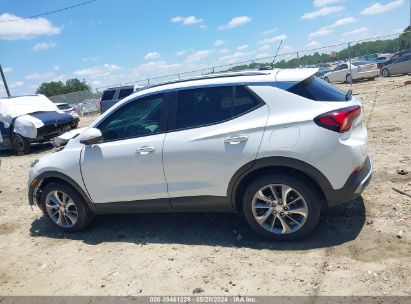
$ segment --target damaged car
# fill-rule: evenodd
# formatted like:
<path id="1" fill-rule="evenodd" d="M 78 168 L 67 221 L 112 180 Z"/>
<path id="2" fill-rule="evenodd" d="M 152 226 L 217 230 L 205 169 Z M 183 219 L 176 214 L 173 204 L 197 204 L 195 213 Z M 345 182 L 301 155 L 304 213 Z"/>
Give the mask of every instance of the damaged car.
<path id="1" fill-rule="evenodd" d="M 39 94 L 37 95 L 31 95 L 3 98 L 0 99 L 0 149 L 12 149 L 16 151 L 19 156 L 29 152 L 32 143 L 37 143 L 46 142 L 70 130 L 75 120 L 73 116 L 58 109 L 57 105 L 52 102 L 44 95 Z"/>

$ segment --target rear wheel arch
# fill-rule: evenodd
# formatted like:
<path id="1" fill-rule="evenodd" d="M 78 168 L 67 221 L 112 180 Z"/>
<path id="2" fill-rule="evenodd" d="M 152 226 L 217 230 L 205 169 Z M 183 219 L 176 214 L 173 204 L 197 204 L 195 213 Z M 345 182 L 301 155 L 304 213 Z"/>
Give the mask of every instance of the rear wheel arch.
<path id="1" fill-rule="evenodd" d="M 280 157 L 269 157 L 254 161 L 252 164 L 247 164 L 236 173 L 230 183 L 229 190 L 229 197 L 230 197 L 234 208 L 241 214 L 242 212 L 242 199 L 248 185 L 254 180 L 262 176 L 276 174 L 283 174 L 295 178 L 308 184 L 316 190 L 321 200 L 322 209 L 327 209 L 327 198 L 325 193 L 332 187 L 328 180 L 316 169 L 307 163 L 292 158 Z"/>

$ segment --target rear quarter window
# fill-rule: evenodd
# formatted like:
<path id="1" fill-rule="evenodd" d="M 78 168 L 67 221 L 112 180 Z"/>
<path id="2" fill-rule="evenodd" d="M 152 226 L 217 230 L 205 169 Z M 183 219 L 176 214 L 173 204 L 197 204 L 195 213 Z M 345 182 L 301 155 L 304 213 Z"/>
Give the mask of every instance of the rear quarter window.
<path id="1" fill-rule="evenodd" d="M 115 90 L 106 90 L 108 91 L 104 91 L 101 99 L 102 101 L 111 100 L 114 98 Z"/>
<path id="2" fill-rule="evenodd" d="M 311 76 L 305 80 L 298 83 L 290 87 L 287 91 L 294 94 L 298 95 L 302 97 L 316 101 L 324 101 L 343 102 L 347 101 L 346 98 L 346 92 L 343 91 L 329 83 L 322 80 L 314 76 Z"/>
<path id="3" fill-rule="evenodd" d="M 127 89 L 122 89 L 120 90 L 118 99 L 122 99 L 132 94 L 133 92 L 133 88 L 125 88 Z"/>

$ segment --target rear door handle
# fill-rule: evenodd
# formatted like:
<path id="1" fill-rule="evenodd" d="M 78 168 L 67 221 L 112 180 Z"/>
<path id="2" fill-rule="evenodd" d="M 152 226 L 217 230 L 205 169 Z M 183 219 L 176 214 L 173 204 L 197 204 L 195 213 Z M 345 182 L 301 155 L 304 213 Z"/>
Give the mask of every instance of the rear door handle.
<path id="1" fill-rule="evenodd" d="M 148 154 L 155 151 L 155 147 L 153 146 L 145 146 L 138 148 L 136 151 L 137 154 L 144 155 Z"/>
<path id="2" fill-rule="evenodd" d="M 248 140 L 248 136 L 243 135 L 239 135 L 237 136 L 231 136 L 227 138 L 226 138 L 224 142 L 226 143 L 233 144 L 239 144 L 241 142 L 246 141 Z"/>

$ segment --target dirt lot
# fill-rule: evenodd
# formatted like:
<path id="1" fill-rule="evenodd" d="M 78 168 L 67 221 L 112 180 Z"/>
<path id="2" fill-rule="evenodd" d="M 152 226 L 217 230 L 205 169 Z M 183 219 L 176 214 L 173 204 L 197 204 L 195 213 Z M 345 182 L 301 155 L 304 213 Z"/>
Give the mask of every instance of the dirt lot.
<path id="1" fill-rule="evenodd" d="M 27 172 L 32 161 L 51 152 L 49 145 L 36 146 L 29 156 L 18 157 L 10 153 L 1 153 L 0 182 L 0 295 L 190 295 L 195 288 L 202 288 L 207 295 L 411 295 L 411 199 L 394 191 L 392 187 L 411 193 L 411 85 L 405 85 L 405 81 L 411 81 L 411 76 L 404 76 L 353 84 L 354 94 L 363 101 L 369 133 L 369 149 L 374 161 L 374 173 L 373 180 L 361 198 L 337 209 L 323 217 L 317 231 L 306 240 L 294 243 L 268 242 L 259 238 L 246 226 L 245 222 L 234 215 L 182 214 L 101 216 L 97 218 L 88 230 L 77 234 L 63 234 L 51 228 L 37 208 L 29 209 L 27 198 Z M 407 175 L 397 175 L 398 168 L 410 171 Z M 81 122 L 84 126 L 93 119 L 89 117 Z"/>

